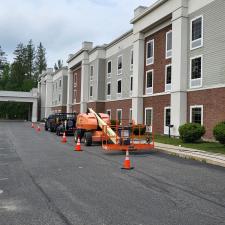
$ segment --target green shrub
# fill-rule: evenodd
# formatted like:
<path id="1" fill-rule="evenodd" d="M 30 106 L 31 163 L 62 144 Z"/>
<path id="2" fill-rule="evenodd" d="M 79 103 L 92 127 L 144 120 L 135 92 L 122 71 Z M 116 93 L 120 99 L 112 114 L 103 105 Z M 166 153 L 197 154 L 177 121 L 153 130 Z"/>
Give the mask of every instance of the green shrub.
<path id="1" fill-rule="evenodd" d="M 219 123 L 214 127 L 213 132 L 213 134 L 216 140 L 220 142 L 221 144 L 225 145 L 225 121 L 223 121 Z"/>
<path id="2" fill-rule="evenodd" d="M 199 124 L 197 123 L 187 123 L 185 124 L 180 126 L 179 129 L 180 139 L 184 142 L 189 143 L 187 142 L 192 143 L 198 141 L 205 133 L 205 128 Z"/>
<path id="3" fill-rule="evenodd" d="M 139 127 L 134 127 L 133 132 L 134 135 L 139 135 Z M 140 127 L 140 135 L 144 135 L 145 133 L 146 128 L 144 127 Z"/>
<path id="4" fill-rule="evenodd" d="M 110 120 L 111 125 L 115 126 L 116 124 L 116 120 Z"/>

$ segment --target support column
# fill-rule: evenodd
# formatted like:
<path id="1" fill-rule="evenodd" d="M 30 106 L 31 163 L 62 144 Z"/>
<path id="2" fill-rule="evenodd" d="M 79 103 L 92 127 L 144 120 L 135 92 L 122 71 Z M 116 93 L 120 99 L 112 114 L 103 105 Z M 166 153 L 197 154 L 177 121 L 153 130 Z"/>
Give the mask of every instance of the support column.
<path id="1" fill-rule="evenodd" d="M 53 82 L 52 75 L 48 74 L 50 75 L 47 75 L 46 84 L 46 95 L 45 110 L 45 118 L 47 118 L 51 113 L 52 101 L 53 99 L 52 92 L 53 94 L 52 89 Z"/>
<path id="2" fill-rule="evenodd" d="M 172 79 L 171 102 L 171 124 L 174 125 L 172 130 L 172 134 L 179 137 L 179 132 L 178 130 L 180 125 L 186 123 L 187 119 L 187 86 L 188 68 L 187 63 L 188 57 L 187 59 L 188 45 L 188 10 L 186 1 L 183 1 L 183 5 L 175 11 L 173 12 L 172 19 L 172 41 L 173 45 L 172 64 Z"/>
<path id="3" fill-rule="evenodd" d="M 144 82 L 143 84 L 144 74 L 144 36 L 142 33 L 138 33 L 134 35 L 133 53 L 134 55 L 133 74 L 133 86 L 132 105 L 132 116 L 134 121 L 138 124 L 142 124 L 143 122 L 143 88 Z"/>
<path id="4" fill-rule="evenodd" d="M 40 93 L 41 97 L 40 95 L 41 103 L 41 112 L 40 119 L 44 118 L 45 116 L 45 112 L 46 96 L 46 88 L 45 84 L 46 85 L 44 81 L 41 81 L 40 84 L 40 88 L 41 92 Z"/>
<path id="5" fill-rule="evenodd" d="M 37 100 L 36 98 L 33 102 L 32 107 L 32 116 L 31 121 L 33 122 L 37 122 L 37 111 L 38 109 L 37 104 Z"/>
<path id="6" fill-rule="evenodd" d="M 71 70 L 69 68 L 68 73 L 67 88 L 67 113 L 72 113 L 72 105 L 73 89 L 73 74 Z"/>
<path id="7" fill-rule="evenodd" d="M 88 75 L 89 69 L 89 63 L 88 52 L 84 52 L 84 57 L 82 61 L 81 70 L 81 95 L 80 112 L 81 112 L 85 113 L 87 110 L 87 105 L 89 93 L 89 73 Z"/>

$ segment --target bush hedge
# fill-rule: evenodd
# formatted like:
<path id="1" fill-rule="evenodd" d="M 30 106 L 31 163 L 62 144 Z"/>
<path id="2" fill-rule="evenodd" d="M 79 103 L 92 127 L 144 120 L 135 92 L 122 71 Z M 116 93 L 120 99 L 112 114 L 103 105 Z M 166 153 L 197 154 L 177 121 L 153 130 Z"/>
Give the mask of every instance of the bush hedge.
<path id="1" fill-rule="evenodd" d="M 223 121 L 219 123 L 214 127 L 213 132 L 213 134 L 216 140 L 220 142 L 221 144 L 225 145 L 225 121 Z"/>
<path id="2" fill-rule="evenodd" d="M 188 143 L 192 143 L 197 141 L 205 134 L 205 130 L 204 126 L 201 125 L 197 123 L 187 123 L 185 124 L 180 126 L 179 129 L 180 139 L 184 142 Z"/>

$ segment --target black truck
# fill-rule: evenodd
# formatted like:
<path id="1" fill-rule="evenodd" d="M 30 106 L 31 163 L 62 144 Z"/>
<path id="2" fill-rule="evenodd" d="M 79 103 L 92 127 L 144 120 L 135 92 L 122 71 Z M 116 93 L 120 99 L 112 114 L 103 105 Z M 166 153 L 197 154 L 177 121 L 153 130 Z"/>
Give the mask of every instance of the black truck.
<path id="1" fill-rule="evenodd" d="M 61 135 L 64 132 L 66 132 L 66 134 L 73 134 L 75 130 L 76 125 L 76 121 L 77 113 L 54 113 L 56 114 L 52 114 L 46 119 L 45 124 L 45 129 L 46 131 L 49 130 L 52 132 L 56 132 L 57 135 Z"/>

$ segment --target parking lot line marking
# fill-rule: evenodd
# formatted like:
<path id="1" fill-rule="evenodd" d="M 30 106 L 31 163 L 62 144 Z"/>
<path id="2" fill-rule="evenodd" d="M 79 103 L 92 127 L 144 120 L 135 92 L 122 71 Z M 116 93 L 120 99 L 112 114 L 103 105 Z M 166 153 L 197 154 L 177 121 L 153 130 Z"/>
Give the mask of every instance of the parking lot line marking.
<path id="1" fill-rule="evenodd" d="M 0 189 L 0 194 L 4 193 L 2 192 L 4 191 Z"/>
<path id="2" fill-rule="evenodd" d="M 7 178 L 0 178 L 0 181 L 7 180 L 9 179 Z"/>

